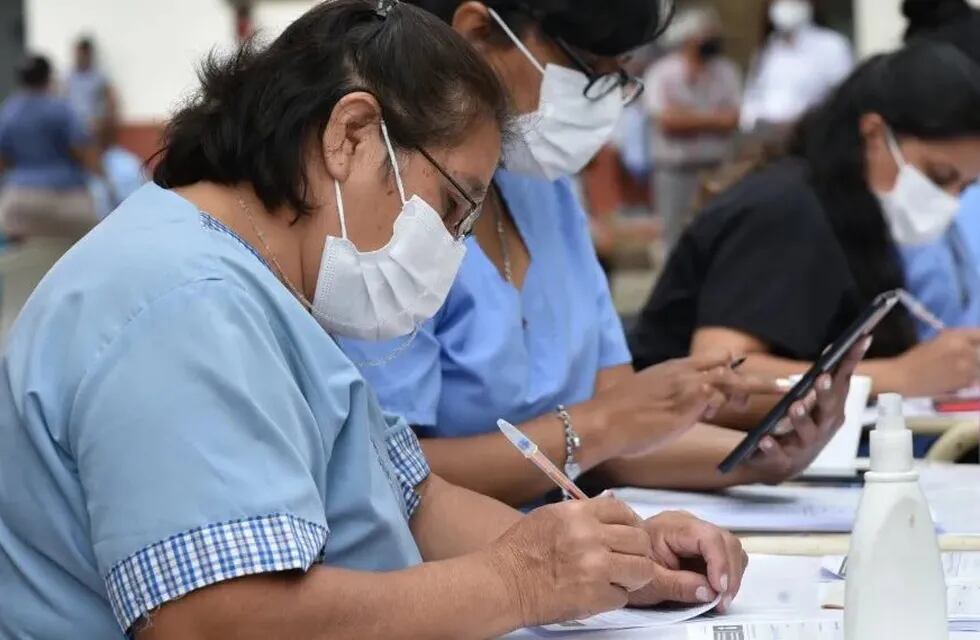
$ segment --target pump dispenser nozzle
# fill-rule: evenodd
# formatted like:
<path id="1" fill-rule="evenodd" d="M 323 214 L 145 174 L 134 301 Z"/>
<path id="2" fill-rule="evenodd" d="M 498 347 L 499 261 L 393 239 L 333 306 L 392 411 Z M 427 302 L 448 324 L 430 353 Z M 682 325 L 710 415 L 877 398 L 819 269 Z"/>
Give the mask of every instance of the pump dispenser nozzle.
<path id="1" fill-rule="evenodd" d="M 899 473 L 911 471 L 913 460 L 912 434 L 906 427 L 903 411 L 903 400 L 901 395 L 889 393 L 878 395 L 879 420 L 870 437 L 871 445 L 871 470 L 875 472 L 895 472 Z"/>

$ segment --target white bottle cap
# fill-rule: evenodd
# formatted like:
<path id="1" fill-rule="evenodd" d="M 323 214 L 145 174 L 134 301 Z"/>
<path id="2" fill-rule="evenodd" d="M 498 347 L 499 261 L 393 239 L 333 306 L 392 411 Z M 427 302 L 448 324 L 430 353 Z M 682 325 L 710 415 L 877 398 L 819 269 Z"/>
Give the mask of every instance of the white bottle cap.
<path id="1" fill-rule="evenodd" d="M 878 397 L 879 419 L 875 428 L 870 436 L 871 458 L 871 468 L 872 472 L 891 473 L 905 473 L 913 470 L 913 457 L 912 434 L 906 427 L 903 411 L 903 398 L 897 394 L 883 394 Z"/>

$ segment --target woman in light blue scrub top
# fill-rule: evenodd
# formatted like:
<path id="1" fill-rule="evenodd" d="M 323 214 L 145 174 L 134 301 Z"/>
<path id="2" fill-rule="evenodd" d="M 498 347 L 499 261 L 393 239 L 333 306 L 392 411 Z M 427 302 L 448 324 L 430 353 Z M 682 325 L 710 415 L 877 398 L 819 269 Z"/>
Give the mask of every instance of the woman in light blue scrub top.
<path id="1" fill-rule="evenodd" d="M 246 49 L 228 61 L 206 63 L 201 92 L 174 117 L 153 178 L 65 255 L 40 284 L 18 318 L 0 361 L 0 638 L 78 638 L 431 638 L 496 637 L 523 626 L 558 622 L 624 606 L 734 598 L 745 567 L 745 555 L 735 536 L 686 515 L 670 514 L 640 521 L 628 506 L 612 497 L 548 506 L 528 515 L 432 475 L 415 436 L 403 419 L 384 414 L 363 378 L 326 332 L 394 336 L 433 314 L 445 297 L 499 155 L 501 132 L 509 125 L 506 93 L 470 46 L 443 24 L 414 7 L 339 0 L 312 8 L 266 50 Z M 702 549 L 705 575 L 671 569 L 650 557 L 651 537 L 678 542 L 668 553 Z M 390 70 L 411 57 L 397 78 Z"/>
<path id="2" fill-rule="evenodd" d="M 908 291 L 949 328 L 980 328 L 980 187 L 974 187 L 963 193 L 960 211 L 955 222 L 939 240 L 926 245 L 901 247 Z M 938 332 L 936 327 L 917 319 L 917 327 L 922 340 L 932 339 Z"/>
<path id="3" fill-rule="evenodd" d="M 457 279 L 443 308 L 410 339 L 381 344 L 344 340 L 340 344 L 361 367 L 386 409 L 403 414 L 420 435 L 427 458 L 441 476 L 516 506 L 539 501 L 552 487 L 521 461 L 494 427 L 500 417 L 519 424 L 548 456 L 571 475 L 590 470 L 598 484 L 709 488 L 754 481 L 779 481 L 802 470 L 838 426 L 846 381 L 823 393 L 820 405 L 804 411 L 806 424 L 790 439 L 766 439 L 751 462 L 724 476 L 715 468 L 745 434 L 709 425 L 692 425 L 715 412 L 694 410 L 671 396 L 671 379 L 678 375 L 705 376 L 727 368 L 732 356 L 677 362 L 634 374 L 623 331 L 590 238 L 588 221 L 567 177 L 581 169 L 606 140 L 594 132 L 610 131 L 623 104 L 635 98 L 643 86 L 620 70 L 615 57 L 654 38 L 660 27 L 657 3 L 636 1 L 615 4 L 592 0 L 530 13 L 505 0 L 476 3 L 453 0 L 414 0 L 449 22 L 481 51 L 504 81 L 528 128 L 517 142 L 504 149 L 503 169 L 498 170 Z"/>

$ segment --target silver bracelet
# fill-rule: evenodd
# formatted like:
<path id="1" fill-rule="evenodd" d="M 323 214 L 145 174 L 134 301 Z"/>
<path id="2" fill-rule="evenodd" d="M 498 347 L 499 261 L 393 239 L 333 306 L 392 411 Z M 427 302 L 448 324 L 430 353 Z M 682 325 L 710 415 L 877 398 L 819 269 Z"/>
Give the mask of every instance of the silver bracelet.
<path id="1" fill-rule="evenodd" d="M 582 471 L 580 466 L 576 460 L 575 455 L 582 445 L 582 439 L 573 427 L 571 419 L 564 405 L 559 404 L 556 409 L 557 416 L 562 423 L 565 437 L 565 450 L 566 456 L 564 466 L 564 472 L 568 478 L 574 481 L 581 475 Z M 567 492 L 563 491 L 563 496 L 566 500 L 572 497 Z"/>

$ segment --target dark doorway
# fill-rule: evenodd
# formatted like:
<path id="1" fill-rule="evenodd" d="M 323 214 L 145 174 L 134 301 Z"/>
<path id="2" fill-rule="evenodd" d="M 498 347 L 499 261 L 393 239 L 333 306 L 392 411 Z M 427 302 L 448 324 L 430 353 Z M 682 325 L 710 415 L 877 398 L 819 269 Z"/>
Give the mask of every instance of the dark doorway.
<path id="1" fill-rule="evenodd" d="M 15 85 L 15 68 L 24 55 L 24 19 L 23 0 L 0 0 L 0 98 L 6 97 Z"/>

